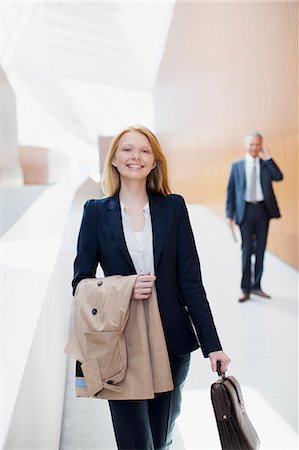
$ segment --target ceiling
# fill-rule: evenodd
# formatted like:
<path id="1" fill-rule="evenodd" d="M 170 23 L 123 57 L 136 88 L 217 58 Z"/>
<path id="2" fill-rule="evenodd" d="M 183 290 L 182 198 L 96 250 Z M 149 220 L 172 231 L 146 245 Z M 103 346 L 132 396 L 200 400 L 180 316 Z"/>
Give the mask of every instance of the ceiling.
<path id="1" fill-rule="evenodd" d="M 89 145 L 95 145 L 98 134 L 110 134 L 127 120 L 139 117 L 146 119 L 151 113 L 152 101 L 151 96 L 161 61 L 174 6 L 174 2 L 159 1 L 137 2 L 92 1 L 88 2 L 62 1 L 3 1 L 1 9 L 2 41 L 2 64 L 17 97 L 20 140 L 30 141 L 28 108 L 39 117 L 45 115 L 41 127 L 48 121 L 53 128 L 53 121 L 61 128 Z"/>

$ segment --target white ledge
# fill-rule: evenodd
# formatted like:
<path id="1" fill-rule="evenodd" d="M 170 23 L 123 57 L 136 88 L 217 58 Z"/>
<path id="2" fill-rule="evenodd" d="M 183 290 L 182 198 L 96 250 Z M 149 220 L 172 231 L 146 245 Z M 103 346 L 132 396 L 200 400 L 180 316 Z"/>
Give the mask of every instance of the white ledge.
<path id="1" fill-rule="evenodd" d="M 83 181 L 82 177 L 77 179 L 67 179 L 50 187 L 38 197 L 35 201 L 8 231 L 1 237 L 1 248 L 2 252 L 1 265 L 2 286 L 1 293 L 2 341 L 2 400 L 1 449 L 3 447 L 16 403 L 32 343 L 49 283 L 61 244 L 61 240 L 76 190 Z"/>

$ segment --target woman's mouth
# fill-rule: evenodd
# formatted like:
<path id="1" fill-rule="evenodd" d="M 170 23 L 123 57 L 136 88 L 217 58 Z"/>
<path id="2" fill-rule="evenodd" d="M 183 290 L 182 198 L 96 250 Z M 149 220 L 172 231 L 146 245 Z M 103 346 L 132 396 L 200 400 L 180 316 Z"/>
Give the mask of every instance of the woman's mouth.
<path id="1" fill-rule="evenodd" d="M 131 169 L 138 170 L 138 169 L 142 169 L 144 166 L 140 164 L 135 164 L 131 163 L 133 164 L 127 164 L 127 167 Z"/>

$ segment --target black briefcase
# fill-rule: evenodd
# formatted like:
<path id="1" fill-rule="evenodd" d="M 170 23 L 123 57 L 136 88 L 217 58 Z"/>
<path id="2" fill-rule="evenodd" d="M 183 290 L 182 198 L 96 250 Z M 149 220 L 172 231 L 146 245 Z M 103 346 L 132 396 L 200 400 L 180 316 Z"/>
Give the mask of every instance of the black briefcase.
<path id="1" fill-rule="evenodd" d="M 240 385 L 236 378 L 232 376 L 227 377 L 220 372 L 219 364 L 217 369 L 220 379 L 211 385 L 211 398 L 214 411 L 221 444 L 222 450 L 255 450 L 259 449 L 260 441 L 258 436 L 246 412 Z"/>

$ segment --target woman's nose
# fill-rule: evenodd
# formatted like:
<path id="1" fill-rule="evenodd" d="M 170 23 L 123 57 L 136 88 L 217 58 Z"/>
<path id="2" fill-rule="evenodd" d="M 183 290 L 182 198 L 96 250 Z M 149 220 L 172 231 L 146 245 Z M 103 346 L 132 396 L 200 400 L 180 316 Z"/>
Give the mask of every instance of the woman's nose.
<path id="1" fill-rule="evenodd" d="M 134 151 L 132 157 L 134 158 L 132 159 L 138 160 L 140 157 L 140 155 L 139 151 L 135 150 L 137 151 Z"/>

